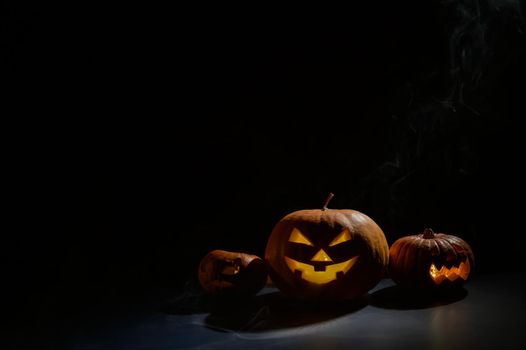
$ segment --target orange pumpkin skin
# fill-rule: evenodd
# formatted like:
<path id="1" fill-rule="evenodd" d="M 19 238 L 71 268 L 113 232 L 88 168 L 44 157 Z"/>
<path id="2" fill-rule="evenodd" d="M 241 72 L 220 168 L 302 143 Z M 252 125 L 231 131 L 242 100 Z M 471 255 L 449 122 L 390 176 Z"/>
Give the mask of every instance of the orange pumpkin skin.
<path id="1" fill-rule="evenodd" d="M 267 280 L 267 273 L 265 264 L 263 260 L 257 256 L 235 252 L 230 252 L 222 250 L 214 250 L 207 254 L 200 262 L 198 274 L 200 284 L 206 293 L 211 295 L 228 296 L 250 296 L 255 294 L 263 288 Z"/>
<path id="2" fill-rule="evenodd" d="M 474 255 L 469 245 L 459 237 L 440 233 L 436 234 L 430 229 L 425 229 L 424 233 L 400 238 L 391 245 L 389 256 L 389 275 L 399 285 L 410 287 L 419 287 L 435 289 L 441 289 L 461 286 L 467 281 L 474 263 Z"/>
<path id="3" fill-rule="evenodd" d="M 291 296 L 307 300 L 327 300 L 332 301 L 356 298 L 364 294 L 378 283 L 387 268 L 389 249 L 383 232 L 373 220 L 358 211 L 327 209 L 317 210 L 300 210 L 287 215 L 276 224 L 267 243 L 265 257 L 271 279 L 282 292 Z"/>

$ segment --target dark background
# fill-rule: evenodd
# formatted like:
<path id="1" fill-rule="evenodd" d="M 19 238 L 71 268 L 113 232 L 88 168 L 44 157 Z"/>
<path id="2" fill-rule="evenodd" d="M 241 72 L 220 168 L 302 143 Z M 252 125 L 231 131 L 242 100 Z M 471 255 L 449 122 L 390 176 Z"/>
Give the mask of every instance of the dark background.
<path id="1" fill-rule="evenodd" d="M 121 8 L 61 8 L 52 10 L 35 5 L 5 5 L 2 14 L 2 65 L 9 91 L 4 112 L 14 125 L 7 128 L 6 164 L 7 218 L 15 224 L 4 230 L 1 256 L 9 307 L 19 314 L 44 307 L 47 318 L 55 315 L 43 306 L 60 289 L 68 309 L 91 303 L 97 291 L 127 290 L 134 293 L 157 287 L 182 286 L 195 279 L 198 262 L 210 250 L 217 248 L 263 255 L 268 235 L 279 218 L 295 210 L 321 207 L 329 191 L 336 193 L 330 207 L 356 209 L 369 215 L 383 228 L 389 243 L 404 235 L 419 233 L 425 227 L 462 237 L 475 249 L 477 273 L 522 271 L 521 255 L 525 241 L 523 223 L 523 131 L 526 52 L 524 2 L 466 1 L 414 1 L 356 4 L 345 9 L 230 7 L 161 8 L 127 5 Z"/>

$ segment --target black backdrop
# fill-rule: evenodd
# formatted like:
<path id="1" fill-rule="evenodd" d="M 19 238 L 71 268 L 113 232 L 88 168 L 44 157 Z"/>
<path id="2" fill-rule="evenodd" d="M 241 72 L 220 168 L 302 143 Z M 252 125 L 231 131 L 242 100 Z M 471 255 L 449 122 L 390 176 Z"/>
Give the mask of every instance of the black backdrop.
<path id="1" fill-rule="evenodd" d="M 330 191 L 335 193 L 332 208 L 352 208 L 370 215 L 384 230 L 389 242 L 427 227 L 462 237 L 474 247 L 479 271 L 519 271 L 524 237 L 522 218 L 523 177 L 522 162 L 525 66 L 524 5 L 517 1 L 464 1 L 453 2 L 413 1 L 353 5 L 345 9 L 224 8 L 146 8 L 130 5 L 117 9 L 64 9 L 53 14 L 67 21 L 55 21 L 40 7 L 6 5 L 3 60 L 6 71 L 16 77 L 10 87 L 16 104 L 7 155 L 13 165 L 4 170 L 13 176 L 4 185 L 14 193 L 7 213 L 17 224 L 5 230 L 2 257 L 12 295 L 32 298 L 58 285 L 148 288 L 156 286 L 181 286 L 193 279 L 200 259 L 210 250 L 219 248 L 263 255 L 267 238 L 274 224 L 285 214 L 299 209 L 320 207 Z"/>

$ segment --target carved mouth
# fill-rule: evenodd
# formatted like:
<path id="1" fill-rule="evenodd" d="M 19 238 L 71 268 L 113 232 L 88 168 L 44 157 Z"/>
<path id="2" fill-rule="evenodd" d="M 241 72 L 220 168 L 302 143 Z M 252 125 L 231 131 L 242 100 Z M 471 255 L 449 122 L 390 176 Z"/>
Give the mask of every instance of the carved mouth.
<path id="1" fill-rule="evenodd" d="M 290 270 L 301 276 L 301 278 L 309 282 L 317 284 L 326 284 L 343 276 L 356 262 L 359 256 L 354 257 L 341 263 L 326 265 L 324 271 L 316 271 L 313 265 L 302 263 L 289 257 L 285 257 L 286 263 Z"/>
<path id="2" fill-rule="evenodd" d="M 459 267 L 455 267 L 448 268 L 445 266 L 443 266 L 439 269 L 432 263 L 429 270 L 429 274 L 436 285 L 443 283 L 442 282 L 447 279 L 452 282 L 460 278 L 466 281 L 470 272 L 470 266 L 469 259 L 464 260 L 466 261 L 460 263 Z"/>

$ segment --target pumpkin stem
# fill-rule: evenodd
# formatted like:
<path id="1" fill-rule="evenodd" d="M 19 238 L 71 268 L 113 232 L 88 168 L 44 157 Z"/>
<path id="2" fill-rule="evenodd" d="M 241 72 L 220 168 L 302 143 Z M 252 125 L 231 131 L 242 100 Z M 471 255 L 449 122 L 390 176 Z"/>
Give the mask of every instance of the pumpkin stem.
<path id="1" fill-rule="evenodd" d="M 322 210 L 326 210 L 329 208 L 327 207 L 329 203 L 334 196 L 334 195 L 331 191 L 328 196 L 326 200 L 322 209 Z"/>
<path id="2" fill-rule="evenodd" d="M 423 238 L 427 239 L 434 238 L 435 234 L 433 230 L 430 228 L 426 228 L 425 230 L 424 228 L 423 234 Z"/>

